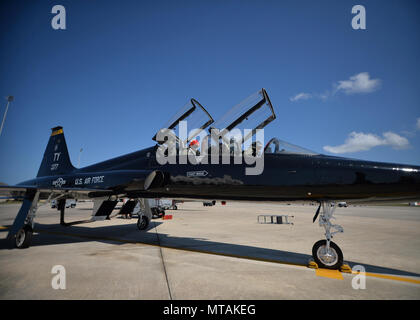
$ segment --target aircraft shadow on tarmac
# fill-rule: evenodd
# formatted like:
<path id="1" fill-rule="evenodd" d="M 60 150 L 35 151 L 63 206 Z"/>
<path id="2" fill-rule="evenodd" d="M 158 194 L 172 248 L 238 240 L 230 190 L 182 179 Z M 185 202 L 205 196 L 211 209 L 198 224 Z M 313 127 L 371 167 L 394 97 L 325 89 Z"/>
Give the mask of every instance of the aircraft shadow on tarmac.
<path id="1" fill-rule="evenodd" d="M 160 246 L 165 248 L 169 248 L 208 254 L 212 254 L 245 259 L 264 261 L 276 263 L 306 266 L 312 255 L 286 251 L 278 250 L 252 246 L 210 241 L 203 238 L 181 237 L 177 237 L 158 232 L 156 228 L 163 222 L 152 221 L 148 228 L 147 232 L 138 232 L 134 219 L 133 223 L 121 225 L 104 226 L 92 228 L 80 226 L 77 222 L 68 227 L 57 224 L 43 225 L 35 224 L 35 232 L 32 239 L 31 247 L 61 244 L 89 242 L 96 241 L 120 245 L 129 243 L 134 244 L 142 244 Z M 420 277 L 420 274 L 406 271 L 346 260 L 350 267 L 357 265 L 361 265 L 365 267 L 366 272 L 399 276 Z M 11 242 L 5 239 L 0 239 L 0 250 L 13 249 Z M 0 232 L 8 231 L 3 229 Z"/>

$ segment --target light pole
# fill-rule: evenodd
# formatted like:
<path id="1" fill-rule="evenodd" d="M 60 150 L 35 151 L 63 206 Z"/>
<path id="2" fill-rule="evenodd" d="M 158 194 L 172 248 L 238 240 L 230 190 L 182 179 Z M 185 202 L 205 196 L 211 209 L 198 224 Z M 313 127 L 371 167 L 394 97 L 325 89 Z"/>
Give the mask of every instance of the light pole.
<path id="1" fill-rule="evenodd" d="M 9 105 L 12 100 L 13 102 L 14 97 L 13 96 L 9 96 L 5 99 L 7 99 L 7 103 L 5 112 L 3 118 L 0 129 L 0 137 L 3 129 L 4 124 L 7 114 Z"/>

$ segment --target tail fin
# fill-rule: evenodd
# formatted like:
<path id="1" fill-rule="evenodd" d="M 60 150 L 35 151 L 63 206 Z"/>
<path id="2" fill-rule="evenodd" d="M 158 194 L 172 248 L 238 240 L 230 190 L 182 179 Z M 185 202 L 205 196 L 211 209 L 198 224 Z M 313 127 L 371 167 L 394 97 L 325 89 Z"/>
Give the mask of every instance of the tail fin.
<path id="1" fill-rule="evenodd" d="M 59 127 L 52 128 L 52 132 L 42 160 L 41 165 L 38 172 L 37 177 L 66 174 L 74 170 L 75 169 L 71 163 L 69 156 L 67 147 L 62 126 L 57 126 Z"/>

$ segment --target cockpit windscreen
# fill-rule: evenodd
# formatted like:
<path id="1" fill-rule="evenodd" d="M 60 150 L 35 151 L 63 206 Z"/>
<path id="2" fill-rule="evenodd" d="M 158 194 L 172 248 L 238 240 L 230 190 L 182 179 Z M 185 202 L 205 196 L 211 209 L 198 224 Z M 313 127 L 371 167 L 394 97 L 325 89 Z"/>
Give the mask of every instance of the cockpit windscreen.
<path id="1" fill-rule="evenodd" d="M 267 154 L 292 154 L 313 155 L 317 155 L 318 153 L 309 150 L 289 143 L 276 138 L 272 138 L 266 145 L 264 149 L 264 153 Z"/>

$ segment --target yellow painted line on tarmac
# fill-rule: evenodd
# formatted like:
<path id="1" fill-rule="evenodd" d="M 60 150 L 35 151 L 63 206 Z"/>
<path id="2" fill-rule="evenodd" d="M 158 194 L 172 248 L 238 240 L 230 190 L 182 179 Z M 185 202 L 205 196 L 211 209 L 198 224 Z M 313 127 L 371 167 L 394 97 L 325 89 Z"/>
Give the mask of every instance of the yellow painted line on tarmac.
<path id="1" fill-rule="evenodd" d="M 9 227 L 0 226 L 0 230 L 7 230 L 8 228 Z"/>
<path id="2" fill-rule="evenodd" d="M 222 253 L 190 248 L 184 248 L 150 243 L 133 240 L 125 240 L 116 238 L 69 233 L 36 229 L 35 232 L 56 235 L 61 235 L 86 239 L 95 240 L 110 241 L 122 243 L 126 243 L 151 246 L 183 251 L 208 254 L 227 257 L 273 263 L 303 267 L 307 268 L 307 264 L 302 264 L 265 258 L 253 257 L 239 255 L 228 253 Z M 365 275 L 371 277 L 380 278 L 390 280 L 414 283 L 416 284 L 420 284 L 420 280 L 405 277 L 389 275 L 365 272 Z M 343 280 L 343 276 L 341 272 L 337 270 L 332 270 L 319 268 L 314 270 L 317 276 L 325 277 L 335 279 Z M 352 271 L 351 273 L 355 275 L 359 273 Z"/>
<path id="3" fill-rule="evenodd" d="M 420 280 L 410 278 L 383 274 L 372 273 L 366 272 L 365 275 L 371 277 L 380 278 L 390 280 L 400 281 L 404 282 L 408 282 L 416 284 L 420 284 Z M 359 272 L 352 272 L 352 274 L 359 274 Z"/>
<path id="4" fill-rule="evenodd" d="M 329 278 L 334 279 L 342 280 L 344 279 L 342 274 L 340 271 L 336 270 L 332 270 L 328 269 L 319 268 L 314 270 L 317 276 Z"/>

